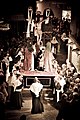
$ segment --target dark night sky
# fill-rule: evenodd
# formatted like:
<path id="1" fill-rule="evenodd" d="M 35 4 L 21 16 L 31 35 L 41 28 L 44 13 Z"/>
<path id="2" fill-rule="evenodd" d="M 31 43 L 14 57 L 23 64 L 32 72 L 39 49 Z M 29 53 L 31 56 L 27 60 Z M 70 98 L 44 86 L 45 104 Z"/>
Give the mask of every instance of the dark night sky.
<path id="1" fill-rule="evenodd" d="M 23 13 L 23 15 L 26 11 L 28 7 L 28 6 L 32 6 L 34 10 L 35 8 L 36 3 L 35 0 L 0 0 L 0 17 L 5 16 L 7 16 L 19 13 Z"/>
<path id="2" fill-rule="evenodd" d="M 35 9 L 36 4 L 36 0 L 0 0 L 0 17 L 8 16 L 16 14 L 21 13 L 25 14 L 27 11 L 28 6 L 32 6 L 34 11 L 35 11 L 36 7 Z M 78 14 L 80 15 L 80 7 L 78 7 L 79 1 L 80 0 L 57 0 L 58 1 L 67 1 L 68 3 L 69 4 L 73 7 L 75 15 Z M 49 0 L 47 0 L 45 1 L 51 1 Z M 55 0 L 51 0 L 52 1 L 56 1 Z"/>

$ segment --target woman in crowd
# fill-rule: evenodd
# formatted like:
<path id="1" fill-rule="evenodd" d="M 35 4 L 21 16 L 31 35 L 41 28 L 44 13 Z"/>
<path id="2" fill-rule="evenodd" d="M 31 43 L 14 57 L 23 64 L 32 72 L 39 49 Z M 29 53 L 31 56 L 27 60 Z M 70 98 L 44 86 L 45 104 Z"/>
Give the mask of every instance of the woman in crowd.
<path id="1" fill-rule="evenodd" d="M 41 99 L 43 86 L 40 82 L 37 77 L 35 77 L 34 82 L 35 83 L 32 83 L 31 87 L 30 85 L 30 90 L 32 97 L 32 108 L 31 113 L 34 114 L 40 113 L 44 112 L 44 109 Z"/>
<path id="2" fill-rule="evenodd" d="M 11 72 L 9 77 L 8 78 L 7 85 L 8 83 L 8 90 L 7 88 L 8 93 L 7 102 L 10 103 L 11 103 L 11 99 L 14 89 L 14 84 L 15 80 L 13 78 L 13 73 Z"/>
<path id="3" fill-rule="evenodd" d="M 23 84 L 22 80 L 22 76 L 19 74 L 17 74 L 16 77 L 16 79 L 14 83 L 14 90 L 11 102 L 12 102 L 12 107 L 15 109 L 21 109 L 22 105 L 22 94 L 21 93 Z"/>

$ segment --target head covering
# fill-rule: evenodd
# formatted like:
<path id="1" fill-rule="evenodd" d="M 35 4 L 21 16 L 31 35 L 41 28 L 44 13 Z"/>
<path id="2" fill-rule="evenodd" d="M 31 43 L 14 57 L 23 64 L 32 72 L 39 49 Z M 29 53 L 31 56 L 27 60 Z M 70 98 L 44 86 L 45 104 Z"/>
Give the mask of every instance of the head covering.
<path id="1" fill-rule="evenodd" d="M 40 82 L 36 76 L 35 79 L 36 81 L 33 83 L 32 84 L 29 89 L 30 90 L 37 96 L 35 97 L 39 97 L 39 94 L 43 87 L 43 86 Z"/>
<path id="2" fill-rule="evenodd" d="M 34 79 L 34 82 L 40 82 L 36 76 Z"/>
<path id="3" fill-rule="evenodd" d="M 51 41 L 52 44 L 57 44 L 58 42 L 56 39 L 55 35 Z"/>
<path id="4" fill-rule="evenodd" d="M 76 78 L 75 81 L 75 83 L 79 83 L 80 82 L 80 78 Z"/>
<path id="5" fill-rule="evenodd" d="M 73 77 L 77 77 L 78 75 L 78 73 L 76 71 L 73 75 Z"/>

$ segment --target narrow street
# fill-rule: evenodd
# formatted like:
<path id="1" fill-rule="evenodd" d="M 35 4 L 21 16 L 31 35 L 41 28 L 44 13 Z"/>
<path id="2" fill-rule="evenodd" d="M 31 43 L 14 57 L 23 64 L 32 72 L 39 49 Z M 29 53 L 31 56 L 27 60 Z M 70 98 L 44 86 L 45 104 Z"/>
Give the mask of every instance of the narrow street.
<path id="1" fill-rule="evenodd" d="M 23 93 L 23 102 L 24 100 L 23 104 L 23 108 L 22 106 L 21 110 L 13 110 L 7 109 L 6 112 L 6 120 L 24 120 L 22 119 L 26 118 L 26 120 L 56 120 L 56 117 L 58 113 L 58 110 L 54 107 L 53 102 L 54 101 L 53 98 L 54 100 L 52 93 L 51 95 L 51 90 L 46 89 L 46 90 L 43 91 L 44 97 L 43 99 L 44 111 L 42 114 L 31 114 L 31 104 L 32 106 L 31 96 L 28 90 L 25 90 Z"/>

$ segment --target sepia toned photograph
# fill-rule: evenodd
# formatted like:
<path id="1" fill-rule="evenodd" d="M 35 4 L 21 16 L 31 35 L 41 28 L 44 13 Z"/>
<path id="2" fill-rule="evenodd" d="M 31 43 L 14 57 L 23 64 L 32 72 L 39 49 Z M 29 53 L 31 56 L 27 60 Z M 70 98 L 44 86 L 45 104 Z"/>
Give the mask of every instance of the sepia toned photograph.
<path id="1" fill-rule="evenodd" d="M 66 19 L 64 20 L 69 19 L 67 20 L 71 22 L 71 10 L 62 10 L 62 20 L 64 19 Z"/>
<path id="2" fill-rule="evenodd" d="M 12 1 L 6 0 L 1 0 L 0 5 L 0 120 L 80 120 L 80 14 L 79 0 L 74 1 L 68 0 L 10 0 Z"/>

